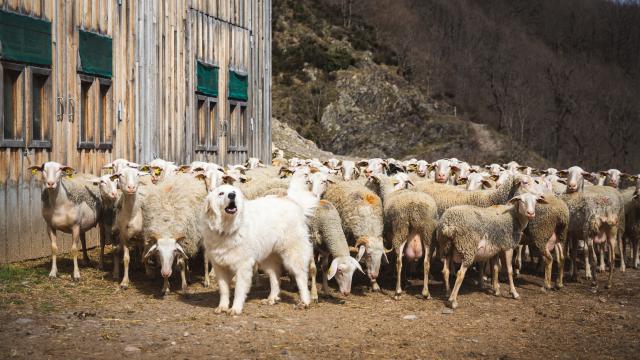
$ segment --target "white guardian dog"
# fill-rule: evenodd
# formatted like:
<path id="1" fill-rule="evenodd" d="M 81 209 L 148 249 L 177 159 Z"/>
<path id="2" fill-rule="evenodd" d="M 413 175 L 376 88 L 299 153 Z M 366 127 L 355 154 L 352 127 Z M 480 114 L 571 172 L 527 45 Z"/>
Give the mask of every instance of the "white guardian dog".
<path id="1" fill-rule="evenodd" d="M 209 193 L 205 200 L 205 210 L 202 220 L 202 227 L 204 247 L 209 259 L 213 262 L 220 293 L 220 302 L 215 313 L 227 312 L 231 315 L 241 314 L 246 297 L 250 289 L 254 265 L 257 264 L 270 278 L 270 293 L 267 300 L 268 304 L 275 304 L 279 299 L 280 288 L 279 280 L 282 265 L 295 278 L 300 295 L 300 303 L 305 307 L 310 304 L 310 295 L 308 285 L 309 268 L 313 255 L 313 248 L 309 238 L 306 214 L 312 213 L 317 204 L 317 200 L 309 201 L 305 198 L 299 199 L 293 193 L 286 197 L 269 196 L 252 200 L 245 200 L 241 190 L 231 185 L 221 185 Z M 233 305 L 229 311 L 229 292 L 231 280 L 236 277 Z"/>

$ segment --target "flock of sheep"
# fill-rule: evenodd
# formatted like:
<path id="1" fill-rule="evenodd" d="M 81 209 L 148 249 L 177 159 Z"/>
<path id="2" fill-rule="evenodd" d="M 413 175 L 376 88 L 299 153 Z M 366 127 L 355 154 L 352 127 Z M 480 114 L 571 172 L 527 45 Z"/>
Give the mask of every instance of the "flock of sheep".
<path id="1" fill-rule="evenodd" d="M 551 289 L 553 262 L 557 263 L 556 287 L 562 289 L 565 257 L 571 254 L 570 271 L 574 281 L 578 273 L 577 254 L 582 251 L 585 276 L 597 286 L 596 273 L 609 267 L 607 287 L 612 286 L 618 251 L 621 271 L 625 270 L 625 241 L 632 240 L 633 266 L 638 268 L 640 184 L 638 176 L 631 176 L 614 169 L 592 174 L 576 166 L 560 171 L 552 168 L 541 170 L 515 164 L 476 166 L 454 159 L 443 159 L 430 163 L 423 160 L 372 159 L 359 161 L 285 159 L 281 150 L 276 150 L 270 167 L 251 157 L 244 165 L 222 167 L 216 164 L 197 161 L 181 167 L 159 158 L 144 166 L 120 158 L 104 166 L 111 174 L 100 176 L 74 173 L 73 169 L 53 161 L 29 168 L 34 174 L 41 173 L 44 185 L 42 193 L 42 212 L 51 242 L 52 260 L 50 276 L 57 276 L 57 230 L 72 234 L 73 280 L 79 280 L 78 252 L 81 241 L 85 263 L 89 261 L 85 243 L 85 232 L 98 225 L 101 245 L 99 268 L 103 268 L 104 247 L 108 242 L 114 245 L 113 275 L 124 289 L 128 287 L 131 250 L 136 249 L 149 277 L 158 269 L 164 279 L 162 293 L 169 293 L 169 280 L 175 265 L 180 271 L 183 290 L 187 287 L 188 261 L 202 251 L 204 256 L 204 286 L 210 286 L 211 278 L 217 279 L 221 300 L 216 312 L 240 313 L 254 277 L 259 270 L 269 276 L 271 290 L 266 303 L 273 304 L 279 300 L 279 285 L 282 268 L 294 279 L 300 294 L 301 307 L 318 300 L 316 285 L 316 260 L 320 264 L 323 291 L 329 294 L 328 280 L 336 279 L 340 293 L 350 294 L 353 274 L 359 270 L 369 278 L 372 290 L 380 290 L 377 280 L 383 262 L 389 264 L 387 254 L 395 253 L 396 299 L 403 293 L 403 265 L 423 260 L 423 297 L 429 299 L 429 271 L 432 260 L 439 258 L 450 307 L 457 307 L 457 296 L 467 270 L 475 264 L 481 275 L 490 270 L 493 292 L 500 294 L 498 275 L 506 267 L 511 297 L 520 298 L 513 282 L 513 267 L 517 275 L 526 257 L 544 267 L 544 289 Z M 229 307 L 230 284 L 235 283 L 233 305 Z M 454 271 L 460 263 L 452 290 L 449 273 Z"/>

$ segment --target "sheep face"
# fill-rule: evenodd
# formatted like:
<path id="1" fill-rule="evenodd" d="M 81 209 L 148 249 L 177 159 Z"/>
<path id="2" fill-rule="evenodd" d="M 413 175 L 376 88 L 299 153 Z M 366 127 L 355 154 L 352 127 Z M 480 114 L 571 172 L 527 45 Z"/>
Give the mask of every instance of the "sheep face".
<path id="1" fill-rule="evenodd" d="M 581 168 L 577 166 L 573 166 L 566 170 L 563 170 L 558 173 L 562 176 L 567 176 L 567 184 L 566 193 L 572 193 L 577 191 L 583 189 L 584 186 L 585 176 L 590 176 L 590 174 Z"/>
<path id="2" fill-rule="evenodd" d="M 490 175 L 495 176 L 499 176 L 501 172 L 501 171 L 505 170 L 501 165 L 494 163 L 493 164 L 487 165 L 484 167 L 489 170 Z"/>
<path id="3" fill-rule="evenodd" d="M 429 164 L 427 161 L 423 160 L 419 160 L 416 164 L 416 172 L 418 176 L 423 177 L 427 176 L 427 175 L 429 171 Z"/>
<path id="4" fill-rule="evenodd" d="M 535 218 L 535 207 L 537 202 L 546 203 L 543 196 L 536 195 L 529 193 L 525 193 L 511 199 L 509 202 L 517 206 L 518 217 L 521 219 L 531 220 Z"/>
<path id="5" fill-rule="evenodd" d="M 452 170 L 452 166 L 450 161 L 446 159 L 440 159 L 430 166 L 431 170 L 435 170 L 435 181 L 439 183 L 446 183 L 449 179 Z"/>
<path id="6" fill-rule="evenodd" d="M 609 169 L 608 171 L 604 172 L 605 171 L 600 172 L 600 175 L 605 176 L 605 179 L 604 184 L 611 187 L 616 188 L 618 188 L 620 183 L 622 172 L 616 169 Z"/>
<path id="7" fill-rule="evenodd" d="M 334 183 L 327 174 L 321 172 L 317 172 L 312 174 L 310 178 L 311 186 L 311 192 L 319 198 L 326 192 L 327 187 L 329 183 Z"/>
<path id="8" fill-rule="evenodd" d="M 89 180 L 93 184 L 98 186 L 103 199 L 107 199 L 116 200 L 117 198 L 118 180 L 115 176 L 113 180 L 112 180 L 110 175 L 103 175 L 103 176 Z"/>
<path id="9" fill-rule="evenodd" d="M 360 174 L 358 170 L 354 161 L 344 160 L 346 161 L 343 161 L 340 169 L 344 181 L 349 181 L 353 179 L 354 180 L 358 178 Z"/>
<path id="10" fill-rule="evenodd" d="M 452 165 L 451 167 L 451 171 L 452 171 L 456 174 L 456 178 L 459 179 L 464 178 L 468 178 L 468 177 L 471 172 L 471 168 L 469 164 L 465 162 L 461 162 L 456 165 Z"/>
<path id="11" fill-rule="evenodd" d="M 491 183 L 487 180 L 488 174 L 476 173 L 470 173 L 467 179 L 466 189 L 471 191 L 474 190 L 479 190 L 483 188 L 491 188 Z"/>
<path id="12" fill-rule="evenodd" d="M 117 179 L 120 186 L 122 190 L 124 195 L 131 195 L 136 193 L 139 185 L 139 177 L 149 175 L 148 173 L 140 171 L 135 168 L 125 168 L 118 173 L 111 176 L 111 179 L 115 181 Z"/>
<path id="13" fill-rule="evenodd" d="M 50 189 L 52 190 L 56 189 L 60 180 L 63 175 L 70 176 L 76 171 L 72 168 L 61 164 L 56 162 L 47 162 L 40 166 L 32 166 L 27 169 L 31 170 L 34 175 L 39 172 L 42 174 L 46 189 Z"/>
<path id="14" fill-rule="evenodd" d="M 338 284 L 340 292 L 344 295 L 350 294 L 352 282 L 352 278 L 355 271 L 358 270 L 364 274 L 364 272 L 358 262 L 350 256 L 343 256 L 334 258 L 328 270 L 327 277 L 330 281 L 334 276 Z"/>
<path id="15" fill-rule="evenodd" d="M 384 247 L 382 237 L 373 241 L 368 239 L 357 241 L 356 246 L 358 253 L 356 260 L 359 261 L 364 258 L 367 266 L 367 275 L 371 281 L 375 281 L 378 277 L 381 264 L 383 260 L 388 263 Z"/>
<path id="16" fill-rule="evenodd" d="M 216 169 L 210 169 L 202 173 L 196 175 L 196 178 L 203 180 L 205 184 L 207 191 L 211 191 L 217 187 L 223 184 L 225 175 L 224 173 Z"/>
<path id="17" fill-rule="evenodd" d="M 121 170 L 127 167 L 136 168 L 140 167 L 138 166 L 140 165 L 134 162 L 131 162 L 125 159 L 117 159 L 103 166 L 103 169 L 109 169 L 113 170 L 113 174 L 117 173 Z"/>
<path id="18" fill-rule="evenodd" d="M 251 157 L 253 158 L 251 158 L 248 159 L 245 165 L 248 169 L 254 169 L 260 167 L 265 167 L 265 166 L 260 159 Z"/>
<path id="19" fill-rule="evenodd" d="M 154 255 L 161 268 L 161 275 L 165 278 L 169 278 L 172 273 L 172 269 L 174 261 L 177 257 L 181 257 L 186 260 L 188 258 L 185 252 L 179 242 L 185 238 L 183 237 L 177 238 L 163 238 L 153 239 L 154 244 L 148 249 L 144 256 L 144 261 L 146 262 Z"/>
<path id="20" fill-rule="evenodd" d="M 340 161 L 338 159 L 332 158 L 326 161 L 324 165 L 325 165 L 331 169 L 337 170 L 338 169 L 340 165 Z"/>

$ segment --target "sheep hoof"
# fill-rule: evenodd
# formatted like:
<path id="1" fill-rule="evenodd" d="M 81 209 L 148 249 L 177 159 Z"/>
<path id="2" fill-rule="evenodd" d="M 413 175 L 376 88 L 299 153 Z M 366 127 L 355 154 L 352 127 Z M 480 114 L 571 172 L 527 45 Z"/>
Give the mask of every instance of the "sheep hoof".
<path id="1" fill-rule="evenodd" d="M 513 294 L 512 292 L 512 298 L 515 300 L 520 300 L 520 295 L 518 293 L 514 292 Z"/>
<path id="2" fill-rule="evenodd" d="M 421 298 L 427 300 L 431 300 L 432 298 L 428 290 L 424 290 L 421 295 Z"/>
<path id="3" fill-rule="evenodd" d="M 52 271 L 49 273 L 49 277 L 53 279 L 53 278 L 57 278 L 57 273 L 56 271 Z"/>
<path id="4" fill-rule="evenodd" d="M 547 289 L 548 290 L 546 285 L 541 287 L 541 292 L 546 293 L 547 293 Z"/>
<path id="5" fill-rule="evenodd" d="M 209 288 L 211 286 L 209 281 L 205 281 L 203 284 L 203 285 L 205 288 Z"/>
<path id="6" fill-rule="evenodd" d="M 80 275 L 78 274 L 74 274 L 72 278 L 73 281 L 75 282 L 79 282 L 80 280 Z"/>
<path id="7" fill-rule="evenodd" d="M 401 296 L 401 293 L 396 293 L 393 298 L 395 299 L 393 300 L 400 300 Z"/>
<path id="8" fill-rule="evenodd" d="M 563 288 L 565 286 L 561 283 L 557 283 L 556 285 L 556 289 L 559 290 Z"/>
<path id="9" fill-rule="evenodd" d="M 451 309 L 456 309 L 458 306 L 458 302 L 454 300 L 453 301 L 449 301 L 449 304 L 448 304 Z"/>
<path id="10" fill-rule="evenodd" d="M 378 284 L 377 283 L 373 283 L 372 285 L 372 289 L 370 289 L 374 292 L 379 292 L 381 290 Z"/>
<path id="11" fill-rule="evenodd" d="M 501 294 L 500 290 L 495 290 L 494 292 L 494 296 L 499 297 L 501 296 Z"/>
<path id="12" fill-rule="evenodd" d="M 128 289 L 128 283 L 121 283 L 120 286 L 121 289 L 124 290 Z"/>
<path id="13" fill-rule="evenodd" d="M 301 310 L 305 309 L 309 309 L 309 304 L 306 304 L 302 302 L 298 302 L 295 307 L 295 309 Z"/>
<path id="14" fill-rule="evenodd" d="M 226 307 L 219 306 L 215 308 L 214 311 L 215 314 L 220 314 L 224 312 L 227 312 L 228 310 L 228 308 Z"/>
<path id="15" fill-rule="evenodd" d="M 278 297 L 274 298 L 269 298 L 261 300 L 261 303 L 265 305 L 275 305 L 281 299 Z"/>

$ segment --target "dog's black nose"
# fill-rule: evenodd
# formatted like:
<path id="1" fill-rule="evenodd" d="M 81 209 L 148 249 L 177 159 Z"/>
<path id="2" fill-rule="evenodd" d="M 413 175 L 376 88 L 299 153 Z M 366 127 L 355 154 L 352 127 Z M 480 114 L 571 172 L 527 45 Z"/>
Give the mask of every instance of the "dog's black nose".
<path id="1" fill-rule="evenodd" d="M 228 198 L 231 200 L 234 200 L 236 197 L 236 193 L 234 192 L 232 192 L 228 194 Z"/>

